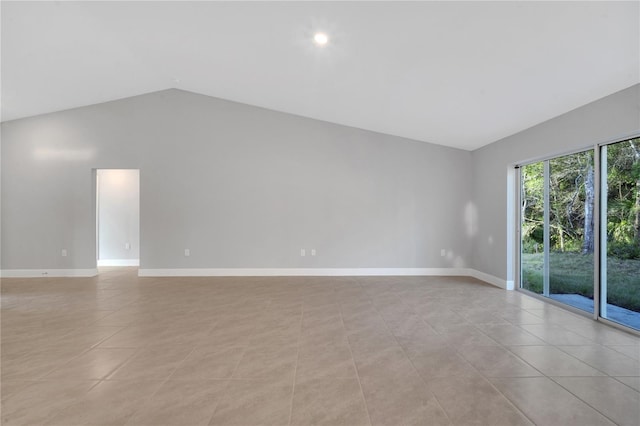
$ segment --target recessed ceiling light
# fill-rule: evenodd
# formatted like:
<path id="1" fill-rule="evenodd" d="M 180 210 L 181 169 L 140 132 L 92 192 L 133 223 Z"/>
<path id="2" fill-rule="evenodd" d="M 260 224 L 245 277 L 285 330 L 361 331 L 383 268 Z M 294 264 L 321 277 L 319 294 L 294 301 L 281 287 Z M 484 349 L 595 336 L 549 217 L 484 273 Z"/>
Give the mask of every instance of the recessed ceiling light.
<path id="1" fill-rule="evenodd" d="M 326 45 L 328 42 L 328 37 L 325 33 L 319 32 L 314 35 L 314 41 L 317 45 L 322 46 Z"/>

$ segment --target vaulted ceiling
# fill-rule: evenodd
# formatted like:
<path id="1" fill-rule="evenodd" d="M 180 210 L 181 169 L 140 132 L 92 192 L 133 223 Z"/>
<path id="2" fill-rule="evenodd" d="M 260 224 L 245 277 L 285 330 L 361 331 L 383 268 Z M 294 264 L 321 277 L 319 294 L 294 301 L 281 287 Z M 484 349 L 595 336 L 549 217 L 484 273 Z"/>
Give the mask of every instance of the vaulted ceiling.
<path id="1" fill-rule="evenodd" d="M 474 149 L 640 82 L 640 2 L 562 2 L 390 2 L 18 2 L 1 1 L 2 121 L 93 104 L 173 87 L 322 120 L 464 149 Z M 318 30 L 326 33 L 330 41 L 323 48 L 313 43 L 313 36 Z"/>

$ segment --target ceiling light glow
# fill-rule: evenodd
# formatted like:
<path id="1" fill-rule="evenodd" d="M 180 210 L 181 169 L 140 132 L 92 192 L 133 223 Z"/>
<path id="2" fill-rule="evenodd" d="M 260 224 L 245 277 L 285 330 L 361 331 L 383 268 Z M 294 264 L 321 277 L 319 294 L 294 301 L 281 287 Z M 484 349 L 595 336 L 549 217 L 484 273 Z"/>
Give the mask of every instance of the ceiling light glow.
<path id="1" fill-rule="evenodd" d="M 328 37 L 325 33 L 319 32 L 314 35 L 314 41 L 317 45 L 322 46 L 326 45 L 328 42 Z"/>

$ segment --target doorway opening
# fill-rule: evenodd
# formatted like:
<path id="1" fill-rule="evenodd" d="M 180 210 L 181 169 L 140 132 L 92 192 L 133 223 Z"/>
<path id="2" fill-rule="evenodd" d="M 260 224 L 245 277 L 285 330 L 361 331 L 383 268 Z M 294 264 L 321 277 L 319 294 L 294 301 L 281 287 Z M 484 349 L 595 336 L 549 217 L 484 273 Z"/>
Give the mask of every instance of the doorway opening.
<path id="1" fill-rule="evenodd" d="M 140 202 L 139 169 L 96 169 L 96 255 L 98 267 L 127 267 L 139 266 L 140 260 Z"/>

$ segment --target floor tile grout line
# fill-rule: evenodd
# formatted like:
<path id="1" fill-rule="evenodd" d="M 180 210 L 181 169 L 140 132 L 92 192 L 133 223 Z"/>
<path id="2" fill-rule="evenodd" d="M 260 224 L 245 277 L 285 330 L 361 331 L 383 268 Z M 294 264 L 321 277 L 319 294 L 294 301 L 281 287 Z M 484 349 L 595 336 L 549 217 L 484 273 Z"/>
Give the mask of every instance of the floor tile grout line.
<path id="1" fill-rule="evenodd" d="M 615 380 L 619 383 L 625 386 L 633 391 L 637 393 L 640 393 L 640 390 L 638 390 L 634 388 L 626 383 L 625 383 L 618 379 L 621 377 L 628 377 L 635 378 L 639 376 L 610 376 L 611 378 Z"/>
<path id="2" fill-rule="evenodd" d="M 612 377 L 609 374 L 599 368 L 596 367 L 568 352 L 562 349 L 560 346 L 597 346 L 595 345 L 550 345 L 552 346 L 558 350 L 574 359 L 583 364 L 603 374 L 608 377 Z M 600 346 L 602 345 L 597 345 Z M 593 376 L 596 377 L 598 376 Z"/>
<path id="3" fill-rule="evenodd" d="M 560 384 L 551 376 L 544 373 L 510 350 L 508 346 L 515 346 L 513 345 L 501 345 L 505 349 L 541 374 L 538 378 L 542 378 L 547 379 L 560 386 L 572 395 L 603 416 L 615 424 L 615 422 L 590 404 Z M 571 354 L 564 351 L 560 348 L 542 339 L 541 339 L 546 345 L 515 345 L 518 346 L 531 346 L 552 347 L 571 357 L 577 361 L 590 367 L 606 375 L 604 376 L 565 376 L 568 377 L 584 377 L 588 378 L 601 377 L 610 377 L 609 375 L 581 360 Z M 502 395 L 526 417 L 535 424 L 524 412 L 518 408 L 516 404 L 495 386 L 488 376 L 486 380 Z M 535 378 L 537 377 L 491 377 L 495 379 L 528 379 Z M 585 346 L 583 345 L 569 345 L 572 346 Z M 521 327 L 525 332 L 527 332 L 527 330 Z"/>
<path id="4" fill-rule="evenodd" d="M 53 368 L 37 378 L 35 380 L 43 380 L 49 375 L 53 373 L 62 367 L 68 364 L 84 355 L 97 347 L 101 343 L 108 338 L 112 336 L 111 335 L 101 340 L 97 343 L 81 351 L 78 355 L 74 356 L 63 362 L 62 362 L 54 367 Z M 119 330 L 113 333 L 115 334 L 121 330 Z M 66 333 L 62 338 L 67 335 Z M 101 380 L 105 377 L 98 379 Z"/>
<path id="5" fill-rule="evenodd" d="M 614 424 L 618 424 L 614 420 L 602 412 L 585 400 L 564 386 L 556 380 L 551 376 L 546 377 L 560 387 L 588 406 L 601 415 L 612 422 Z M 599 377 L 600 378 L 611 378 L 607 376 L 605 377 L 599 376 L 591 376 L 587 378 Z M 570 376 L 570 378 L 580 377 L 578 376 Z M 556 378 L 560 376 L 555 376 Z"/>
<path id="6" fill-rule="evenodd" d="M 428 385 L 426 379 L 420 374 L 411 357 L 407 354 L 406 350 L 403 345 L 401 345 L 397 338 L 396 334 L 390 333 L 393 335 L 394 339 L 416 372 L 426 391 L 428 391 L 433 397 L 440 408 L 451 425 L 453 425 L 453 422 L 449 414 L 444 408 L 439 400 L 436 395 L 432 391 L 428 390 Z M 382 318 L 388 329 L 388 324 L 383 316 Z M 420 315 L 419 316 L 421 321 L 426 322 Z M 435 329 L 436 333 L 438 333 Z"/>
<path id="7" fill-rule="evenodd" d="M 486 378 L 483 379 L 497 392 L 513 407 L 535 426 L 536 422 L 525 413 L 523 409 L 522 409 L 517 405 L 515 401 L 513 401 L 509 398 L 498 388 L 494 384 L 490 379 Z M 507 379 L 509 378 L 505 378 L 503 379 Z"/>
<path id="8" fill-rule="evenodd" d="M 535 425 L 535 422 L 531 419 L 512 401 L 491 382 L 491 380 L 482 373 L 472 364 L 465 359 L 469 366 L 479 374 L 481 378 L 497 391 L 506 401 L 522 415 L 533 424 Z M 451 423 L 453 423 L 449 415 L 440 402 L 435 394 L 431 392 L 434 397 L 445 414 Z M 498 347 L 501 347 L 511 353 L 507 348 L 487 335 L 479 329 L 477 330 L 492 340 L 496 342 Z M 400 345 L 403 351 L 411 363 L 417 371 L 412 359 L 407 355 L 404 347 Z M 420 374 L 418 375 L 426 386 L 426 379 Z M 460 353 L 457 348 L 453 347 L 456 353 Z M 535 367 L 531 366 L 534 370 L 538 371 Z M 527 365 L 531 365 L 525 362 L 527 361 L 522 360 Z M 393 337 L 397 340 L 396 336 Z M 513 352 L 512 354 L 517 357 Z"/>
<path id="9" fill-rule="evenodd" d="M 300 349 L 300 343 L 302 331 L 302 327 L 304 318 L 304 301 L 301 304 L 301 313 L 300 317 L 298 339 L 297 344 L 296 363 L 294 369 L 290 408 L 288 423 L 286 423 L 290 426 L 293 418 L 293 409 L 295 394 L 295 389 L 297 378 L 297 373 L 299 361 Z"/>
<path id="10" fill-rule="evenodd" d="M 220 403 L 223 399 L 228 389 L 231 385 L 232 381 L 250 380 L 252 379 L 238 379 L 233 377 L 235 374 L 246 353 L 249 343 L 252 334 L 250 334 L 247 340 L 247 344 L 242 346 L 242 353 L 239 357 L 228 379 L 226 379 L 226 383 L 222 392 L 222 396 L 216 403 L 216 405 L 208 422 L 207 421 L 207 425 L 210 425 L 214 418 L 217 413 Z M 251 329 L 251 333 L 257 328 L 257 324 L 255 327 Z M 215 324 L 211 329 L 215 328 Z"/>
<path id="11" fill-rule="evenodd" d="M 136 409 L 132 412 L 124 423 L 125 426 L 129 424 L 130 419 L 143 409 L 145 404 L 147 404 L 157 393 L 169 380 L 172 375 L 174 374 L 178 367 L 176 367 L 166 378 L 162 380 L 158 380 L 159 384 L 152 393 L 145 397 L 141 403 L 137 405 Z M 116 369 L 106 378 L 102 381 L 110 382 L 116 382 L 119 380 L 108 380 L 108 377 L 112 376 L 118 370 L 126 363 L 123 363 Z M 135 356 L 141 352 L 142 352 L 142 347 L 140 350 L 136 351 L 136 353 L 129 357 L 127 361 L 131 360 Z M 195 349 L 194 347 L 180 363 L 181 364 Z M 150 379 L 151 382 L 154 379 Z"/>
<path id="12" fill-rule="evenodd" d="M 234 380 L 230 378 L 228 379 L 222 379 L 220 380 L 225 380 L 225 384 L 223 389 L 221 392 L 221 396 L 217 401 L 210 417 L 206 425 L 210 425 L 217 412 L 219 406 L 221 402 L 226 394 L 227 390 L 231 384 L 231 382 Z M 242 357 L 241 355 L 236 365 L 236 369 L 239 364 Z M 235 373 L 235 368 L 234 371 Z"/>
<path id="13" fill-rule="evenodd" d="M 563 352 L 564 353 L 573 359 L 575 359 L 580 362 L 587 365 L 592 368 L 593 368 L 597 371 L 601 370 L 600 369 L 593 367 L 587 362 L 580 359 L 568 352 L 558 347 L 564 345 L 541 344 L 542 345 L 523 345 L 526 346 L 545 346 L 552 347 L 556 348 L 559 352 Z M 625 389 L 629 388 L 634 392 L 638 392 L 629 385 L 620 381 L 617 377 L 611 376 L 605 373 L 603 376 L 583 376 L 585 377 L 596 378 L 596 380 L 599 378 L 606 378 L 604 379 L 613 378 L 616 384 L 620 384 L 624 386 Z M 378 313 L 382 318 L 387 328 L 391 328 L 389 326 L 390 322 L 385 316 L 381 314 L 380 308 L 384 309 L 384 305 L 379 303 L 378 302 L 378 306 L 374 305 L 374 309 L 378 310 Z M 593 345 L 587 345 L 592 346 L 596 345 L 599 347 L 606 347 L 607 349 L 616 350 L 608 346 L 610 345 L 602 343 L 601 344 L 602 340 L 594 339 Z M 567 389 L 563 387 L 556 382 L 553 377 L 542 374 L 541 377 L 548 378 L 554 383 L 558 386 L 566 390 Z M 104 380 L 92 381 L 93 383 L 89 390 L 93 389 L 101 383 L 107 381 L 106 379 Z M 342 327 L 344 330 L 345 326 L 345 318 L 342 311 L 340 311 Z M 491 382 L 491 378 L 486 375 L 481 373 L 481 376 L 486 380 Z M 369 301 L 375 294 L 375 292 L 369 292 L 367 289 L 366 293 L 370 296 Z M 498 343 L 497 347 L 506 348 L 504 349 L 510 350 L 506 346 L 499 342 Z M 294 386 L 295 384 L 295 378 L 297 375 L 298 361 L 297 359 L 295 369 L 296 367 L 296 372 L 294 375 Z M 508 321 L 509 323 L 517 326 L 521 326 L 522 324 L 512 321 Z M 585 401 L 586 404 L 604 416 L 605 415 L 590 405 Z M 370 415 L 369 410 L 367 404 L 366 397 L 365 399 L 365 406 L 367 409 L 368 415 Z M 351 351 L 352 364 L 353 362 L 355 368 L 355 362 L 353 356 L 353 351 Z M 187 303 L 191 303 L 188 301 L 184 301 L 180 306 L 187 306 Z M 79 304 L 70 304 L 69 307 L 73 309 Z M 575 333 L 573 328 L 564 328 L 570 332 Z M 628 355 L 622 352 L 616 351 L 616 353 L 619 353 L 624 356 L 628 358 Z M 395 338 L 397 344 L 399 338 L 396 334 L 392 332 Z M 406 356 L 406 350 L 404 346 L 400 345 L 400 348 L 404 351 Z M 167 379 L 168 381 L 175 373 L 175 369 Z M 537 370 L 526 361 L 522 360 L 526 364 L 531 366 L 535 370 Z M 607 332 L 603 337 L 609 338 L 609 334 Z M 299 351 L 300 349 L 298 345 L 298 352 L 297 354 L 299 358 L 300 353 Z M 127 327 L 125 326 L 117 325 L 117 328 Z M 150 297 L 147 297 L 143 300 L 149 301 Z M 436 332 L 435 334 L 441 335 L 443 332 Z M 466 304 L 471 306 L 471 302 L 467 301 Z M 520 308 L 521 311 L 526 312 L 526 309 Z M 399 298 L 403 302 L 406 300 L 401 297 Z M 351 350 L 351 345 L 347 340 L 347 344 L 350 344 L 349 349 Z M 519 358 L 519 356 L 512 352 L 513 355 Z M 591 331 L 585 328 L 584 331 L 588 332 Z M 514 302 L 509 302 L 513 305 L 517 304 Z M 480 332 L 486 334 L 481 328 Z M 593 335 L 588 333 L 585 337 Z M 45 380 L 35 379 L 38 381 L 47 381 Z M 148 307 L 153 307 L 146 302 Z M 524 346 L 522 345 L 509 345 L 512 346 Z M 421 318 L 422 321 L 425 322 L 425 318 Z M 300 336 L 298 336 L 298 344 L 300 340 Z M 359 373 L 357 377 L 360 381 L 360 377 Z M 527 331 L 520 327 L 523 332 Z M 581 399 L 574 395 L 578 400 L 582 400 Z M 571 377 L 581 377 L 579 376 L 568 376 Z M 409 357 L 409 361 L 413 363 L 411 359 Z M 569 394 L 574 394 L 567 390 Z M 438 401 L 437 396 L 434 401 Z M 495 306 L 491 309 L 497 309 Z M 87 351 L 92 350 L 90 347 Z M 477 302 L 473 302 L 473 303 L 477 305 Z M 404 330 L 400 330 L 401 334 Z M 581 335 L 579 332 L 575 334 Z M 569 350 L 572 348 L 567 348 L 565 349 Z M 110 337 L 105 337 L 106 340 Z M 125 359 L 124 363 L 128 362 Z M 356 367 L 356 374 L 358 372 Z M 292 399 L 293 397 L 293 390 L 292 392 Z M 576 346 L 576 345 L 569 345 L 570 346 Z M 385 309 L 384 312 L 388 312 Z M 557 322 L 551 322 L 556 324 Z M 583 345 L 577 345 L 578 347 Z M 629 377 L 635 377 L 634 375 Z M 441 403 L 439 407 L 442 407 Z M 393 300 L 390 302 L 394 303 Z M 238 380 L 243 380 L 241 379 L 235 379 Z M 86 328 L 91 328 L 90 326 Z M 635 346 L 634 344 L 630 346 Z M 82 356 L 81 354 L 77 356 Z M 630 356 L 629 358 L 633 360 Z M 131 325 L 136 324 L 132 323 Z M 95 344 L 99 345 L 100 343 Z M 244 349 L 246 350 L 246 346 Z M 214 410 L 218 408 L 216 407 Z M 362 393 L 362 386 L 361 391 Z M 488 337 L 491 338 L 491 336 Z M 249 292 L 244 292 L 247 293 Z M 413 308 L 416 309 L 418 308 Z M 616 336 L 611 336 L 614 337 Z M 625 343 L 627 342 L 622 342 Z M 237 369 L 237 364 L 236 367 Z M 415 369 L 415 364 L 414 367 Z M 118 368 L 120 367 L 115 367 Z M 156 391 L 157 393 L 157 388 Z"/>
<path id="14" fill-rule="evenodd" d="M 351 359 L 353 364 L 354 369 L 356 373 L 356 378 L 359 386 L 360 392 L 367 416 L 368 422 L 370 426 L 372 425 L 371 417 L 370 415 L 370 411 L 362 386 L 360 376 L 355 360 L 349 339 L 347 338 L 347 346 L 349 347 L 349 351 L 351 355 Z M 340 316 L 342 324 L 343 329 L 346 335 L 347 333 L 348 335 L 344 320 L 343 309 L 342 304 L 340 307 Z"/>
<path id="15" fill-rule="evenodd" d="M 640 344 L 638 345 L 613 345 L 614 346 L 627 346 L 634 347 L 638 349 L 639 357 L 639 359 L 636 359 L 622 352 L 616 350 L 615 348 L 611 347 L 612 345 L 606 344 L 601 343 L 597 343 L 593 345 L 557 345 L 560 346 L 599 346 L 607 349 L 608 350 L 615 352 L 617 355 L 621 355 L 622 357 L 637 363 L 640 365 Z"/>

